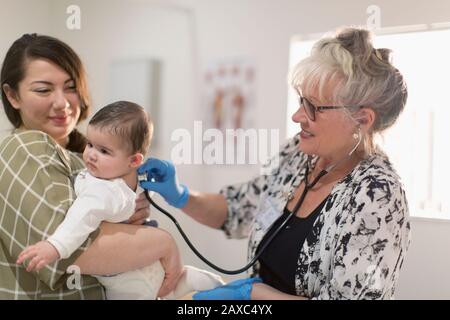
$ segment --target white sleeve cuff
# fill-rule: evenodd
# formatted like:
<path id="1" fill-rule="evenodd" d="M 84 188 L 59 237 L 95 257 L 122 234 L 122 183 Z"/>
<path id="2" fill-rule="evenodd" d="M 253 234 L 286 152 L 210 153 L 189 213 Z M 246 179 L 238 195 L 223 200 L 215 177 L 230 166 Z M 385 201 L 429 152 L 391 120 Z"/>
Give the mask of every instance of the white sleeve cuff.
<path id="1" fill-rule="evenodd" d="M 47 241 L 53 245 L 59 253 L 60 259 L 67 259 L 71 254 L 63 245 L 61 242 L 56 239 L 55 239 L 52 237 L 48 238 Z"/>

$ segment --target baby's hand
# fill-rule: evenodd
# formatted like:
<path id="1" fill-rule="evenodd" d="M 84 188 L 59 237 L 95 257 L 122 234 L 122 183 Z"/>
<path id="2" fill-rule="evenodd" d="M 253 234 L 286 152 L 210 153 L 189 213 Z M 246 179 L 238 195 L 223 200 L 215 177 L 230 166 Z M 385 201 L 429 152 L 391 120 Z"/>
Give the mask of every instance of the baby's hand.
<path id="1" fill-rule="evenodd" d="M 20 254 L 16 262 L 18 264 L 22 264 L 25 260 L 30 259 L 30 261 L 26 270 L 29 272 L 34 271 L 38 271 L 45 266 L 54 262 L 59 258 L 59 254 L 55 247 L 47 241 L 41 241 L 33 245 L 32 245 L 24 249 Z"/>
<path id="2" fill-rule="evenodd" d="M 135 210 L 134 214 L 130 217 L 127 223 L 135 225 L 141 225 L 145 223 L 147 218 L 150 216 L 150 205 L 145 195 L 142 191 L 136 199 L 135 204 L 136 202 Z"/>

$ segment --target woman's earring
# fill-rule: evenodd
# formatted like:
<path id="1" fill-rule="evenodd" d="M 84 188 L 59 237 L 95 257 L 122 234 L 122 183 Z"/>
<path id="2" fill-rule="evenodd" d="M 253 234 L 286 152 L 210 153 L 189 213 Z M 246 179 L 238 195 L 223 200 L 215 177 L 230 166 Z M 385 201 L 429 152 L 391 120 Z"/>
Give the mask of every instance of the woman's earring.
<path id="1" fill-rule="evenodd" d="M 355 140 L 356 140 L 360 139 L 361 131 L 360 127 L 358 125 L 358 131 L 357 133 L 353 133 L 353 135 L 352 135 Z"/>

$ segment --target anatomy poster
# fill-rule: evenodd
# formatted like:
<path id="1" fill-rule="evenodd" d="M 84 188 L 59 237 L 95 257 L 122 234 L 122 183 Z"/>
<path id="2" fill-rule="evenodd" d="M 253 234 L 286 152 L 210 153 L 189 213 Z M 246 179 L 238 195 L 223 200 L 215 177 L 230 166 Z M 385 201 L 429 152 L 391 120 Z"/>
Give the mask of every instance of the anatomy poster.
<path id="1" fill-rule="evenodd" d="M 207 118 L 206 126 L 210 128 L 216 128 L 223 131 L 227 129 L 246 129 L 254 127 L 255 111 L 255 66 L 249 59 L 242 58 L 238 59 L 225 59 L 221 61 L 216 61 L 210 64 L 204 69 L 203 75 L 203 86 L 202 107 Z"/>

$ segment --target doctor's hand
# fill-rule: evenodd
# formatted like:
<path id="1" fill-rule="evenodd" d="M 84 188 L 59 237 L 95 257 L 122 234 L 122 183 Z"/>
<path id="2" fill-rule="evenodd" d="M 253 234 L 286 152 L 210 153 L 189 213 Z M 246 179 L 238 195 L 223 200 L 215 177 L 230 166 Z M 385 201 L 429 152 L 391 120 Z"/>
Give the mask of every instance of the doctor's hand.
<path id="1" fill-rule="evenodd" d="M 237 280 L 229 283 L 229 284 L 210 290 L 200 291 L 193 295 L 193 300 L 250 300 L 253 284 L 262 282 L 262 279 L 258 277 L 249 278 Z"/>
<path id="2" fill-rule="evenodd" d="M 186 204 L 189 198 L 189 193 L 188 188 L 184 185 L 179 184 L 176 174 L 176 170 L 172 162 L 153 158 L 149 158 L 138 170 L 138 175 L 146 175 L 148 181 L 139 181 L 141 187 L 147 190 L 154 191 L 160 194 L 165 199 L 167 203 L 177 208 L 183 208 Z"/>

